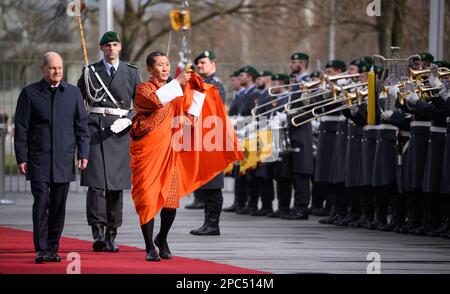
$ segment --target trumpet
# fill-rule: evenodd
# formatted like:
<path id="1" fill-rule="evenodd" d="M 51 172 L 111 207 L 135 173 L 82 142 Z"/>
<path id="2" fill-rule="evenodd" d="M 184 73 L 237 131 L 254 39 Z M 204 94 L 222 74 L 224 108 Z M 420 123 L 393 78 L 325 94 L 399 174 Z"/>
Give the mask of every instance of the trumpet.
<path id="1" fill-rule="evenodd" d="M 410 74 L 410 78 L 417 81 L 422 81 L 424 77 L 431 75 L 431 69 L 419 70 L 417 70 L 409 69 Z M 449 69 L 445 67 L 442 67 L 438 68 L 438 77 L 441 78 L 444 76 L 449 75 L 450 75 L 450 69 Z"/>
<path id="2" fill-rule="evenodd" d="M 347 101 L 349 102 L 357 98 L 364 97 L 368 95 L 368 90 L 363 90 L 359 89 L 354 93 L 349 93 L 345 91 L 354 88 L 360 87 L 368 85 L 367 83 L 361 83 L 357 84 L 341 87 L 335 86 L 335 91 L 344 92 L 341 96 L 336 96 L 334 93 L 333 97 L 326 99 L 304 106 L 291 110 L 292 112 L 295 111 L 303 110 L 307 108 L 312 107 L 312 108 L 306 111 L 295 116 L 290 120 L 293 126 L 297 127 L 310 122 L 316 118 L 325 115 L 343 110 L 347 108 L 351 107 L 351 105 L 344 108 L 341 106 L 328 112 L 317 115 L 315 112 L 320 108 Z M 297 123 L 296 120 L 305 116 L 310 116 L 308 115 L 313 115 L 313 117 L 309 119 Z M 330 93 L 333 91 L 329 91 Z"/>
<path id="3" fill-rule="evenodd" d="M 282 93 L 273 93 L 273 90 L 277 89 L 294 87 L 295 86 L 299 86 L 301 90 L 291 91 L 291 95 L 292 94 L 302 93 L 310 91 L 310 89 L 322 83 L 325 81 L 319 80 L 316 81 L 312 81 L 296 83 L 285 85 L 274 86 L 269 88 L 268 92 L 270 96 L 275 97 L 282 95 Z"/>

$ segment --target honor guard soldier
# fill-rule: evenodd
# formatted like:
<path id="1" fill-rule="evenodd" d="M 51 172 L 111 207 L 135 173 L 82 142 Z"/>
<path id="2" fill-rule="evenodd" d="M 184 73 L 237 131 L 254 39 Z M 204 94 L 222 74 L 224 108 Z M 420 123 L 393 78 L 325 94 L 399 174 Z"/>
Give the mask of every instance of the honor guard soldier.
<path id="1" fill-rule="evenodd" d="M 194 192 L 195 199 L 193 204 L 203 201 L 205 210 L 204 209 L 205 217 L 204 224 L 198 229 L 190 231 L 191 234 L 200 236 L 211 235 L 220 235 L 219 222 L 220 214 L 222 210 L 223 200 L 222 190 L 224 186 L 224 174 L 220 173 L 208 183 L 204 185 Z M 225 102 L 226 95 L 225 90 L 220 80 L 216 75 L 216 54 L 210 50 L 206 50 L 202 52 L 195 58 L 194 62 L 198 69 L 198 73 L 202 76 L 203 82 L 215 85 L 218 90 L 223 103 Z"/>
<path id="2" fill-rule="evenodd" d="M 91 136 L 89 166 L 81 175 L 81 185 L 89 187 L 87 192 L 86 207 L 88 223 L 91 227 L 94 240 L 93 247 L 94 251 L 99 252 L 103 251 L 114 252 L 120 250 L 115 243 L 117 229 L 122 225 L 123 190 L 131 190 L 130 149 L 130 127 L 133 114 L 131 110 L 136 87 L 141 80 L 137 67 L 119 60 L 119 54 L 121 50 L 121 43 L 117 32 L 109 31 L 102 36 L 99 43 L 104 58 L 98 62 L 84 67 L 82 74 L 78 82 L 78 86 L 83 94 L 89 114 L 89 128 Z"/>

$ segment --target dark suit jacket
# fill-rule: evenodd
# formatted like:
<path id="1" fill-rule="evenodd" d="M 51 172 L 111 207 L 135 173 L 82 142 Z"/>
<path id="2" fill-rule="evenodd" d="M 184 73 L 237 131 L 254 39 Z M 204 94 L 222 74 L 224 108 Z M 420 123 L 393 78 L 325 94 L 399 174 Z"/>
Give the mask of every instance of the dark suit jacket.
<path id="1" fill-rule="evenodd" d="M 74 159 L 76 147 L 78 159 L 87 159 L 89 155 L 89 142 L 90 138 L 87 126 L 87 116 L 81 94 L 78 88 L 63 81 L 59 85 L 53 98 L 49 83 L 43 79 L 38 82 L 23 88 L 18 100 L 15 116 L 15 125 L 14 144 L 17 163 L 28 162 L 28 168 L 27 179 L 33 181 L 64 183 L 75 180 L 75 163 Z"/>

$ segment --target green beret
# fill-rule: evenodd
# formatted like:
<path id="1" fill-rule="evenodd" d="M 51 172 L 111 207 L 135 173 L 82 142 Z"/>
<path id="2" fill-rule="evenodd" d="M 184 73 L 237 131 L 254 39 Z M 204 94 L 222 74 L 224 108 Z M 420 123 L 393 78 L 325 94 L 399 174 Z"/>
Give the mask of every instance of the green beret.
<path id="1" fill-rule="evenodd" d="M 240 72 L 239 71 L 236 71 L 232 72 L 233 73 L 229 76 L 232 77 L 238 77 Z"/>
<path id="2" fill-rule="evenodd" d="M 257 74 L 261 77 L 268 76 L 273 76 L 273 73 L 271 71 L 265 70 L 258 73 L 260 74 Z"/>
<path id="3" fill-rule="evenodd" d="M 194 64 L 197 64 L 200 59 L 205 58 L 209 58 L 211 60 L 215 60 L 216 58 L 216 54 L 211 50 L 206 50 L 204 51 L 203 51 L 199 54 L 197 56 L 194 61 Z"/>
<path id="4" fill-rule="evenodd" d="M 258 72 L 254 67 L 250 66 L 246 66 L 242 68 L 239 71 L 239 73 L 247 73 L 251 75 L 255 78 L 257 78 L 259 76 Z"/>
<path id="5" fill-rule="evenodd" d="M 365 73 L 370 71 L 371 69 L 371 65 L 364 61 L 361 61 L 359 64 L 358 69 L 359 67 L 359 73 Z"/>
<path id="6" fill-rule="evenodd" d="M 353 60 L 350 64 L 350 65 L 354 65 L 359 67 L 362 61 L 360 59 L 357 59 Z"/>
<path id="7" fill-rule="evenodd" d="M 362 58 L 362 61 L 366 62 L 367 64 L 371 66 L 373 65 L 373 61 L 372 57 L 368 56 L 366 56 Z"/>
<path id="8" fill-rule="evenodd" d="M 330 68 L 339 69 L 343 72 L 345 72 L 347 69 L 347 67 L 344 61 L 340 60 L 332 60 L 326 64 L 325 68 Z"/>
<path id="9" fill-rule="evenodd" d="M 310 73 L 309 77 L 312 78 L 320 78 L 322 74 L 320 71 L 316 71 L 311 73 Z"/>
<path id="10" fill-rule="evenodd" d="M 374 67 L 374 72 L 377 74 L 382 74 L 384 70 L 384 68 L 379 66 L 375 66 L 374 64 L 373 69 Z"/>
<path id="11" fill-rule="evenodd" d="M 435 64 L 440 68 L 442 67 L 450 69 L 450 64 L 449 62 L 444 60 L 439 60 L 441 61 L 434 61 L 433 64 Z"/>
<path id="12" fill-rule="evenodd" d="M 291 56 L 291 60 L 304 60 L 308 61 L 309 60 L 309 56 L 307 54 L 303 53 L 295 53 Z"/>
<path id="13" fill-rule="evenodd" d="M 105 33 L 100 40 L 99 46 L 106 44 L 110 42 L 119 42 L 120 44 L 120 40 L 119 37 L 117 33 L 113 31 L 109 31 Z"/>
<path id="14" fill-rule="evenodd" d="M 420 55 L 421 60 L 431 62 L 435 61 L 434 60 L 434 56 L 431 54 L 427 52 L 422 53 L 418 54 Z"/>
<path id="15" fill-rule="evenodd" d="M 273 82 L 274 81 L 281 81 L 285 84 L 289 84 L 290 82 L 290 76 L 289 76 L 285 74 L 274 74 L 274 76 L 273 74 L 271 78 Z"/>

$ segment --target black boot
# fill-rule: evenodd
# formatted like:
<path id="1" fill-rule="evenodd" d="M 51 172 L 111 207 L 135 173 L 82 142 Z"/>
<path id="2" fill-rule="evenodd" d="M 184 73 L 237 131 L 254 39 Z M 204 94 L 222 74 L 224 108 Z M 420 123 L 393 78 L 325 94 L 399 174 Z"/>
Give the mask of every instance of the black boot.
<path id="1" fill-rule="evenodd" d="M 219 219 L 215 217 L 210 217 L 207 221 L 207 225 L 203 230 L 199 231 L 193 231 L 189 232 L 193 235 L 200 236 L 215 236 L 220 235 L 219 223 Z"/>
<path id="2" fill-rule="evenodd" d="M 107 228 L 105 235 L 106 249 L 105 251 L 110 252 L 115 252 L 113 253 L 119 252 L 119 247 L 115 244 L 115 240 L 117 233 L 117 228 Z"/>
<path id="3" fill-rule="evenodd" d="M 231 206 L 224 208 L 223 209 L 224 212 L 234 212 L 238 207 L 237 203 L 236 202 L 231 205 Z"/>
<path id="4" fill-rule="evenodd" d="M 104 226 L 99 224 L 95 224 L 91 226 L 91 227 L 94 240 L 92 247 L 95 253 L 96 252 L 101 252 L 105 251 L 106 247 L 105 238 Z"/>
<path id="5" fill-rule="evenodd" d="M 152 219 L 152 220 L 143 225 L 141 225 L 141 229 L 143 234 L 146 248 L 146 260 L 149 261 L 160 261 L 160 258 L 156 249 L 153 242 L 153 235 L 154 219 Z"/>
<path id="6" fill-rule="evenodd" d="M 205 213 L 204 222 L 202 226 L 200 228 L 193 230 L 190 231 L 191 234 L 196 235 L 197 232 L 202 231 L 207 227 L 208 212 L 206 208 L 205 210 Z"/>

